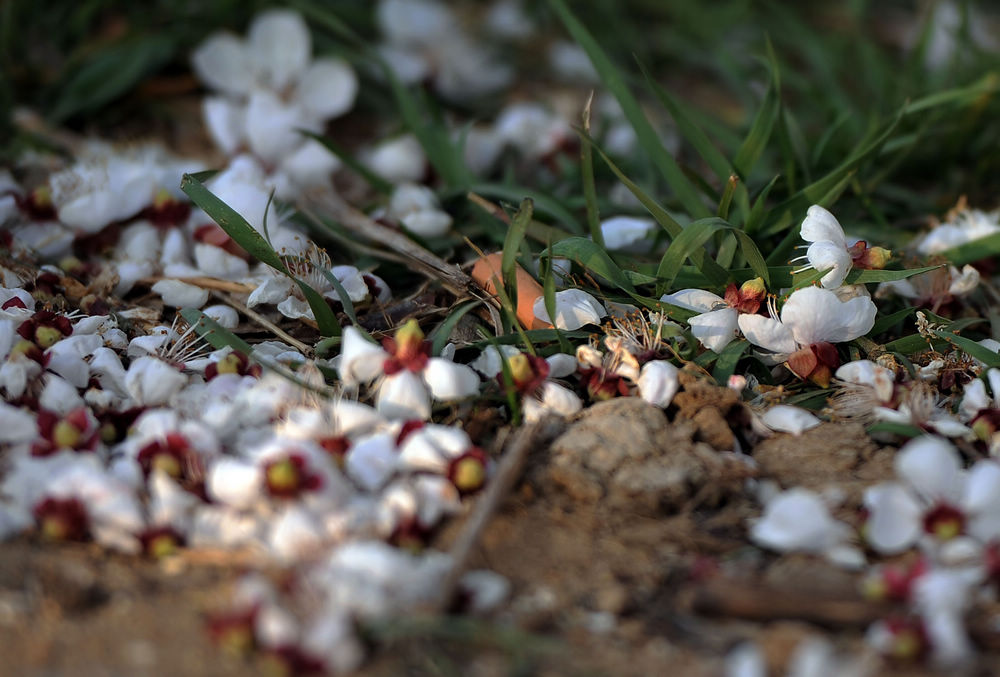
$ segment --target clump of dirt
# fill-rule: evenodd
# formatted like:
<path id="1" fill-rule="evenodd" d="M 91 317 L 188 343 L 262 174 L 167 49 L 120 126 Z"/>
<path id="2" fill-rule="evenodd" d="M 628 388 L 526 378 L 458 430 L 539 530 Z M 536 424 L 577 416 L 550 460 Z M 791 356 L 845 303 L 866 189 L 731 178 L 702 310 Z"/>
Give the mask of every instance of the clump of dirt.
<path id="1" fill-rule="evenodd" d="M 666 413 L 636 398 L 621 398 L 594 405 L 567 423 L 555 439 L 530 453 L 524 477 L 483 532 L 468 566 L 489 568 L 506 577 L 512 585 L 511 599 L 495 620 L 479 621 L 461 618 L 401 619 L 390 628 L 367 628 L 375 652 L 361 675 L 433 674 L 647 675 L 668 673 L 697 676 L 721 675 L 724 656 L 742 640 L 755 639 L 772 674 L 783 674 L 802 639 L 821 636 L 850 652 L 864 651 L 864 630 L 871 622 L 903 607 L 870 602 L 861 595 L 859 576 L 807 555 L 777 556 L 750 545 L 746 527 L 761 511 L 747 481 L 756 476 L 782 485 L 841 490 L 853 508 L 866 486 L 892 477 L 893 449 L 872 443 L 858 423 L 827 423 L 800 436 L 777 434 L 749 450 L 757 472 L 730 445 L 743 437 L 749 412 L 731 392 L 684 373 L 684 387 Z M 97 546 L 50 546 L 24 538 L 0 548 L 0 645 L 6 648 L 0 671 L 3 675 L 176 675 L 217 676 L 257 674 L 260 666 L 226 655 L 208 642 L 204 614 L 228 608 L 229 590 L 241 571 L 230 559 L 204 560 L 194 551 L 167 565 L 101 551 Z M 974 638 L 985 648 L 995 641 L 989 614 L 970 625 Z M 447 551 L 464 524 L 458 519 L 438 534 L 432 547 Z M 934 674 L 911 668 L 878 664 L 875 674 Z"/>
<path id="2" fill-rule="evenodd" d="M 605 501 L 613 508 L 623 507 L 650 515 L 662 510 L 676 510 L 708 484 L 709 478 L 746 478 L 750 469 L 731 455 L 722 456 L 708 443 L 701 441 L 703 427 L 678 415 L 672 424 L 662 411 L 638 398 L 618 398 L 597 404 L 583 411 L 566 431 L 552 443 L 549 461 L 541 470 L 539 477 L 544 490 L 549 485 L 579 501 Z M 741 487 L 738 482 L 714 482 L 712 491 L 701 496 L 702 500 L 715 503 Z"/>
<path id="3" fill-rule="evenodd" d="M 890 447 L 880 447 L 866 434 L 863 425 L 856 423 L 824 423 L 799 435 L 776 435 L 757 444 L 753 450 L 753 457 L 759 467 L 761 475 L 772 478 L 784 487 L 797 486 L 818 491 L 834 488 L 844 493 L 845 503 L 859 506 L 865 486 L 894 479 L 893 460 L 896 451 Z"/>

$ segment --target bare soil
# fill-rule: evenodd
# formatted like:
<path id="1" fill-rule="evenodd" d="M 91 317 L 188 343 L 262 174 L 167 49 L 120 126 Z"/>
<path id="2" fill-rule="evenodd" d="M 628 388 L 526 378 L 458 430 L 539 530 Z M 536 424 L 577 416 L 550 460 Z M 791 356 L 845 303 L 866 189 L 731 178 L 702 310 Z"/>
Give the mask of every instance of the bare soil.
<path id="1" fill-rule="evenodd" d="M 763 647 L 773 674 L 783 674 L 791 652 L 801 639 L 819 633 L 847 651 L 862 650 L 866 625 L 894 609 L 861 598 L 858 577 L 810 556 L 775 556 L 750 545 L 746 526 L 760 511 L 748 484 L 766 477 L 781 485 L 840 490 L 845 498 L 840 518 L 854 521 L 863 487 L 891 477 L 893 449 L 872 442 L 859 424 L 827 423 L 799 437 L 778 434 L 751 447 L 755 468 L 728 451 L 738 438 L 746 445 L 747 412 L 731 393 L 685 374 L 684 390 L 666 413 L 634 398 L 613 400 L 588 408 L 557 437 L 532 453 L 521 481 L 481 536 L 471 566 L 494 569 L 512 582 L 511 601 L 489 622 L 458 619 L 400 619 L 369 630 L 374 653 L 363 675 L 719 675 L 726 652 L 743 639 L 756 639 Z M 205 615 L 226 608 L 230 587 L 247 564 L 239 555 L 192 551 L 161 563 L 110 554 L 89 545 L 51 546 L 26 538 L 0 546 L 0 676 L 215 676 L 260 674 L 260 666 L 212 647 L 205 630 Z M 968 674 L 990 674 L 1000 661 L 997 632 L 972 618 L 973 635 L 984 649 L 983 659 Z M 462 527 L 458 519 L 436 536 L 434 547 L 446 549 Z M 876 674 L 936 674 L 914 666 L 879 665 Z"/>

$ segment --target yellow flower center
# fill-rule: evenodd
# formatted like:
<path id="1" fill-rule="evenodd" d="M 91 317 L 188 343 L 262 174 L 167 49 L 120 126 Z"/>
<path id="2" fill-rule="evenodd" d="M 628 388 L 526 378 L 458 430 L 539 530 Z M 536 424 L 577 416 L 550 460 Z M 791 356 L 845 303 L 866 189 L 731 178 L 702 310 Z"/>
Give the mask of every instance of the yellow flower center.
<path id="1" fill-rule="evenodd" d="M 54 426 L 52 432 L 52 439 L 56 446 L 60 448 L 74 448 L 82 442 L 82 433 L 77 427 L 65 420 L 60 420 Z"/>
<path id="2" fill-rule="evenodd" d="M 35 340 L 38 346 L 44 349 L 49 348 L 63 338 L 63 333 L 54 327 L 40 326 L 35 330 Z"/>
<path id="3" fill-rule="evenodd" d="M 458 461 L 454 470 L 454 477 L 453 482 L 460 491 L 467 492 L 474 491 L 480 488 L 485 482 L 486 474 L 484 465 L 478 458 L 468 457 Z"/>

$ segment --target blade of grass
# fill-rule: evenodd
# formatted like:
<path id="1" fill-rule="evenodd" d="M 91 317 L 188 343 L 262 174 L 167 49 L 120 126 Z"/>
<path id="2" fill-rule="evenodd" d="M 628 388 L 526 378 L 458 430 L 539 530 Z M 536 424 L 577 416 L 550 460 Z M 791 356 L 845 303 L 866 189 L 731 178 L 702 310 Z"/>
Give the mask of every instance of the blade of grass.
<path id="1" fill-rule="evenodd" d="M 587 54 L 605 86 L 616 98 L 639 139 L 639 145 L 644 148 L 684 208 L 694 217 L 707 217 L 710 213 L 698 194 L 696 189 L 687 178 L 677 163 L 664 146 L 659 136 L 646 117 L 639 103 L 629 89 L 620 73 L 586 27 L 576 17 L 564 0 L 549 0 L 549 4 L 575 40 Z"/>
<path id="2" fill-rule="evenodd" d="M 503 277 L 505 293 L 512 299 L 518 299 L 517 291 L 516 258 L 524 238 L 526 230 L 532 219 L 533 211 L 533 203 L 530 198 L 525 198 L 521 203 L 520 207 L 511 222 L 504 243 L 501 262 L 501 273 Z"/>
<path id="3" fill-rule="evenodd" d="M 475 300 L 456 306 L 443 321 L 432 330 L 428 337 L 432 342 L 432 355 L 439 356 L 447 343 L 452 333 L 457 325 L 466 314 L 482 304 L 481 300 Z"/>
<path id="4" fill-rule="evenodd" d="M 336 316 L 323 297 L 314 289 L 303 281 L 292 276 L 282 260 L 261 234 L 256 231 L 244 218 L 215 195 L 202 183 L 186 173 L 182 179 L 181 188 L 195 204 L 203 210 L 238 244 L 247 252 L 262 262 L 287 276 L 294 281 L 302 292 L 314 315 L 320 332 L 324 336 L 339 336 L 341 331 Z"/>
<path id="5" fill-rule="evenodd" d="M 591 91 L 583 111 L 582 124 L 584 133 L 581 140 L 581 172 L 588 225 L 592 240 L 603 248 L 605 244 L 600 222 L 594 173 L 592 147 L 589 139 L 591 124 L 591 108 L 595 92 Z"/>

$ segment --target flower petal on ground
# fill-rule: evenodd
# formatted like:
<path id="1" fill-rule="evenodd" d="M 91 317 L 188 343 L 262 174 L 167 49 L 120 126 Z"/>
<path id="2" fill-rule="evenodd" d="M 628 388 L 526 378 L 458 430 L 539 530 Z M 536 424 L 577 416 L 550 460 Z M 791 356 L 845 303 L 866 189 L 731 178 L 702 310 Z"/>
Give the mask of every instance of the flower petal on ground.
<path id="1" fill-rule="evenodd" d="M 786 326 L 777 320 L 759 315 L 741 314 L 738 318 L 738 326 L 746 338 L 753 344 L 779 354 L 788 354 L 793 353 L 797 350 L 798 346 L 790 328 Z"/>

